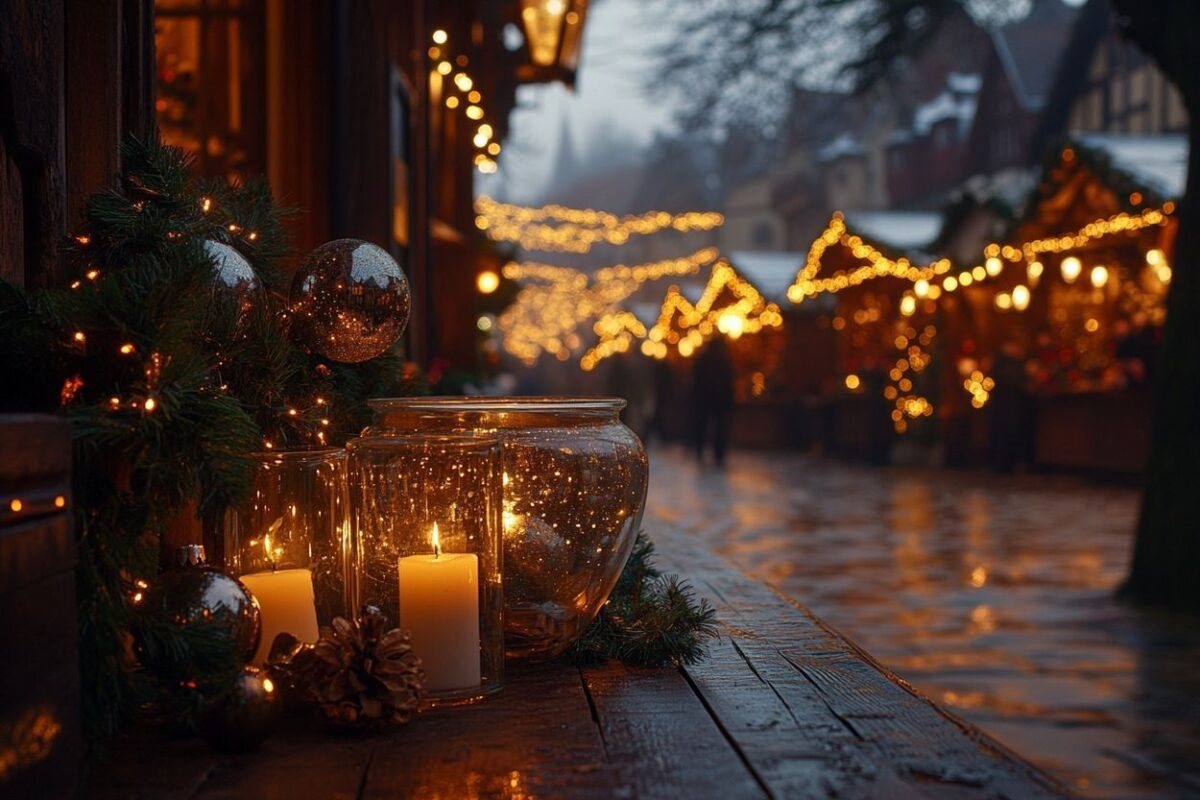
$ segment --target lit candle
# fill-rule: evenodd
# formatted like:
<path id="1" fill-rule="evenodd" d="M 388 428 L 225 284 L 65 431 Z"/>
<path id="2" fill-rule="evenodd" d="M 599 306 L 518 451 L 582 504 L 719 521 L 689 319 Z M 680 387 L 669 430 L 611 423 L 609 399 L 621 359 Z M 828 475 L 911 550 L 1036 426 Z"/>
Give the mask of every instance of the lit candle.
<path id="1" fill-rule="evenodd" d="M 481 685 L 478 578 L 478 557 L 473 554 L 449 554 L 441 552 L 438 525 L 434 523 L 431 536 L 433 555 L 402 556 L 399 561 L 399 611 L 400 627 L 409 631 L 414 652 L 421 659 L 426 675 L 426 688 L 435 692 L 472 688 Z"/>
<path id="2" fill-rule="evenodd" d="M 320 638 L 316 614 L 314 589 L 311 570 L 302 568 L 293 569 L 273 570 L 241 575 L 239 579 L 258 601 L 260 607 L 262 637 L 252 663 L 259 665 L 265 664 L 276 635 L 286 632 L 294 636 L 300 641 L 314 643 Z M 270 534 L 264 535 L 264 545 L 270 553 Z"/>

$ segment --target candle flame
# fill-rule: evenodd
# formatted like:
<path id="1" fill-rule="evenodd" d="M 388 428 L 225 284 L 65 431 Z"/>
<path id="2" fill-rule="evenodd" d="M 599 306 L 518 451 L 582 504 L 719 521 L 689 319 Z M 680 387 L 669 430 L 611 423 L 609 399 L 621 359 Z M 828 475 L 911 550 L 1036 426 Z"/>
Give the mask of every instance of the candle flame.
<path id="1" fill-rule="evenodd" d="M 271 566 L 273 572 L 277 567 L 277 563 L 283 552 L 283 547 L 272 548 L 271 536 L 279 530 L 283 524 L 285 518 L 281 517 L 275 520 L 269 527 L 263 537 L 263 545 L 266 557 Z"/>
<path id="2" fill-rule="evenodd" d="M 434 551 L 435 557 L 436 558 L 440 557 L 441 550 L 440 545 L 439 531 L 438 524 L 434 521 L 432 528 L 431 540 Z"/>

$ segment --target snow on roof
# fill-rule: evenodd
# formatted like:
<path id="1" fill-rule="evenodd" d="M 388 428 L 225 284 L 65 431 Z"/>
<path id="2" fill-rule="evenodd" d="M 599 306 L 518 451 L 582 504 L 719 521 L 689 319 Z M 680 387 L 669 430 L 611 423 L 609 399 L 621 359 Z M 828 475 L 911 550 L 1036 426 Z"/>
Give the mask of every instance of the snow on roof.
<path id="1" fill-rule="evenodd" d="M 929 102 L 917 107 L 914 113 L 913 130 L 920 135 L 927 135 L 936 123 L 949 119 L 957 120 L 960 134 L 966 134 L 974 117 L 977 105 L 977 99 L 974 95 L 958 96 L 948 89 Z"/>
<path id="2" fill-rule="evenodd" d="M 1180 198 L 1185 190 L 1188 151 L 1188 144 L 1184 134 L 1135 135 L 1131 134 L 1075 134 L 1071 136 L 1081 147 L 1105 153 L 1113 167 L 1125 173 L 1136 182 L 1166 198 Z"/>
<path id="3" fill-rule="evenodd" d="M 953 91 L 961 93 L 975 93 L 979 92 L 982 86 L 982 76 L 977 73 L 964 73 L 950 72 L 946 78 L 946 85 Z"/>
<path id="4" fill-rule="evenodd" d="M 786 297 L 786 293 L 806 259 L 806 253 L 781 251 L 734 251 L 729 254 L 729 260 L 738 272 L 753 285 L 768 300 L 781 303 Z"/>
<path id="5" fill-rule="evenodd" d="M 817 157 L 820 162 L 830 162 L 845 157 L 865 155 L 865 151 L 861 144 L 854 137 L 847 133 L 843 133 L 818 150 Z"/>
<path id="6" fill-rule="evenodd" d="M 847 229 L 875 243 L 903 251 L 916 250 L 930 245 L 940 233 L 943 222 L 941 211 L 858 211 L 844 213 Z"/>
<path id="7" fill-rule="evenodd" d="M 1035 168 L 1009 167 L 994 173 L 985 175 L 981 174 L 972 176 L 963 183 L 961 192 L 972 197 L 979 203 L 995 200 L 1016 212 L 1023 207 L 1037 183 L 1040 172 Z"/>

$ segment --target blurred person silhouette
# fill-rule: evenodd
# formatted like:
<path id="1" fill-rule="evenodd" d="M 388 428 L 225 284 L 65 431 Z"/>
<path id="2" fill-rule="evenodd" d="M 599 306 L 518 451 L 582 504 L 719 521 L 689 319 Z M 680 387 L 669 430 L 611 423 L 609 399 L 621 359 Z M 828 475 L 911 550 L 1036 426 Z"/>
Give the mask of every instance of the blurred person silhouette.
<path id="1" fill-rule="evenodd" d="M 1029 463 L 1032 450 L 1032 426 L 1030 400 L 1026 387 L 1025 354 L 1019 342 L 1011 338 L 1003 342 L 992 364 L 992 373 L 995 385 L 987 405 L 989 450 L 993 469 L 1003 472 L 1012 472 L 1020 465 Z"/>
<path id="2" fill-rule="evenodd" d="M 697 460 L 703 462 L 706 445 L 711 442 L 716 463 L 719 467 L 724 465 L 729 433 L 729 423 L 733 407 L 734 395 L 733 387 L 734 379 L 733 365 L 729 350 L 723 336 L 716 336 L 701 352 L 696 359 L 693 372 L 692 403 L 694 418 L 694 443 Z"/>
<path id="3" fill-rule="evenodd" d="M 675 407 L 676 397 L 675 377 L 667 361 L 655 359 L 652 366 L 653 376 L 653 409 L 644 441 L 649 447 L 653 437 L 657 437 L 659 443 L 665 444 L 671 436 L 671 427 L 667 418 L 671 411 Z"/>

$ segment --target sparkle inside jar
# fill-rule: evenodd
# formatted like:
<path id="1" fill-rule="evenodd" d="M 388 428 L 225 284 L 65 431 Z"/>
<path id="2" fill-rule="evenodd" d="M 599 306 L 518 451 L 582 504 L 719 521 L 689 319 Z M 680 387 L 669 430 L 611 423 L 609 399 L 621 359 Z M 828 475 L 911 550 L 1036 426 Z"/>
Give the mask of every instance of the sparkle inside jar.
<path id="1" fill-rule="evenodd" d="M 647 481 L 647 460 L 639 439 L 618 420 L 624 401 L 612 399 L 529 398 L 408 398 L 374 401 L 379 430 L 425 430 L 494 433 L 503 441 L 503 521 L 506 650 L 510 657 L 553 657 L 563 652 L 585 630 L 611 592 L 628 557 L 641 521 Z"/>
<path id="2" fill-rule="evenodd" d="M 503 677 L 503 592 L 501 550 L 501 446 L 495 436 L 428 433 L 406 435 L 371 427 L 348 444 L 355 574 L 361 602 L 379 607 L 396 624 L 410 633 L 413 651 L 424 663 L 427 695 L 439 703 L 473 701 L 500 689 Z"/>

